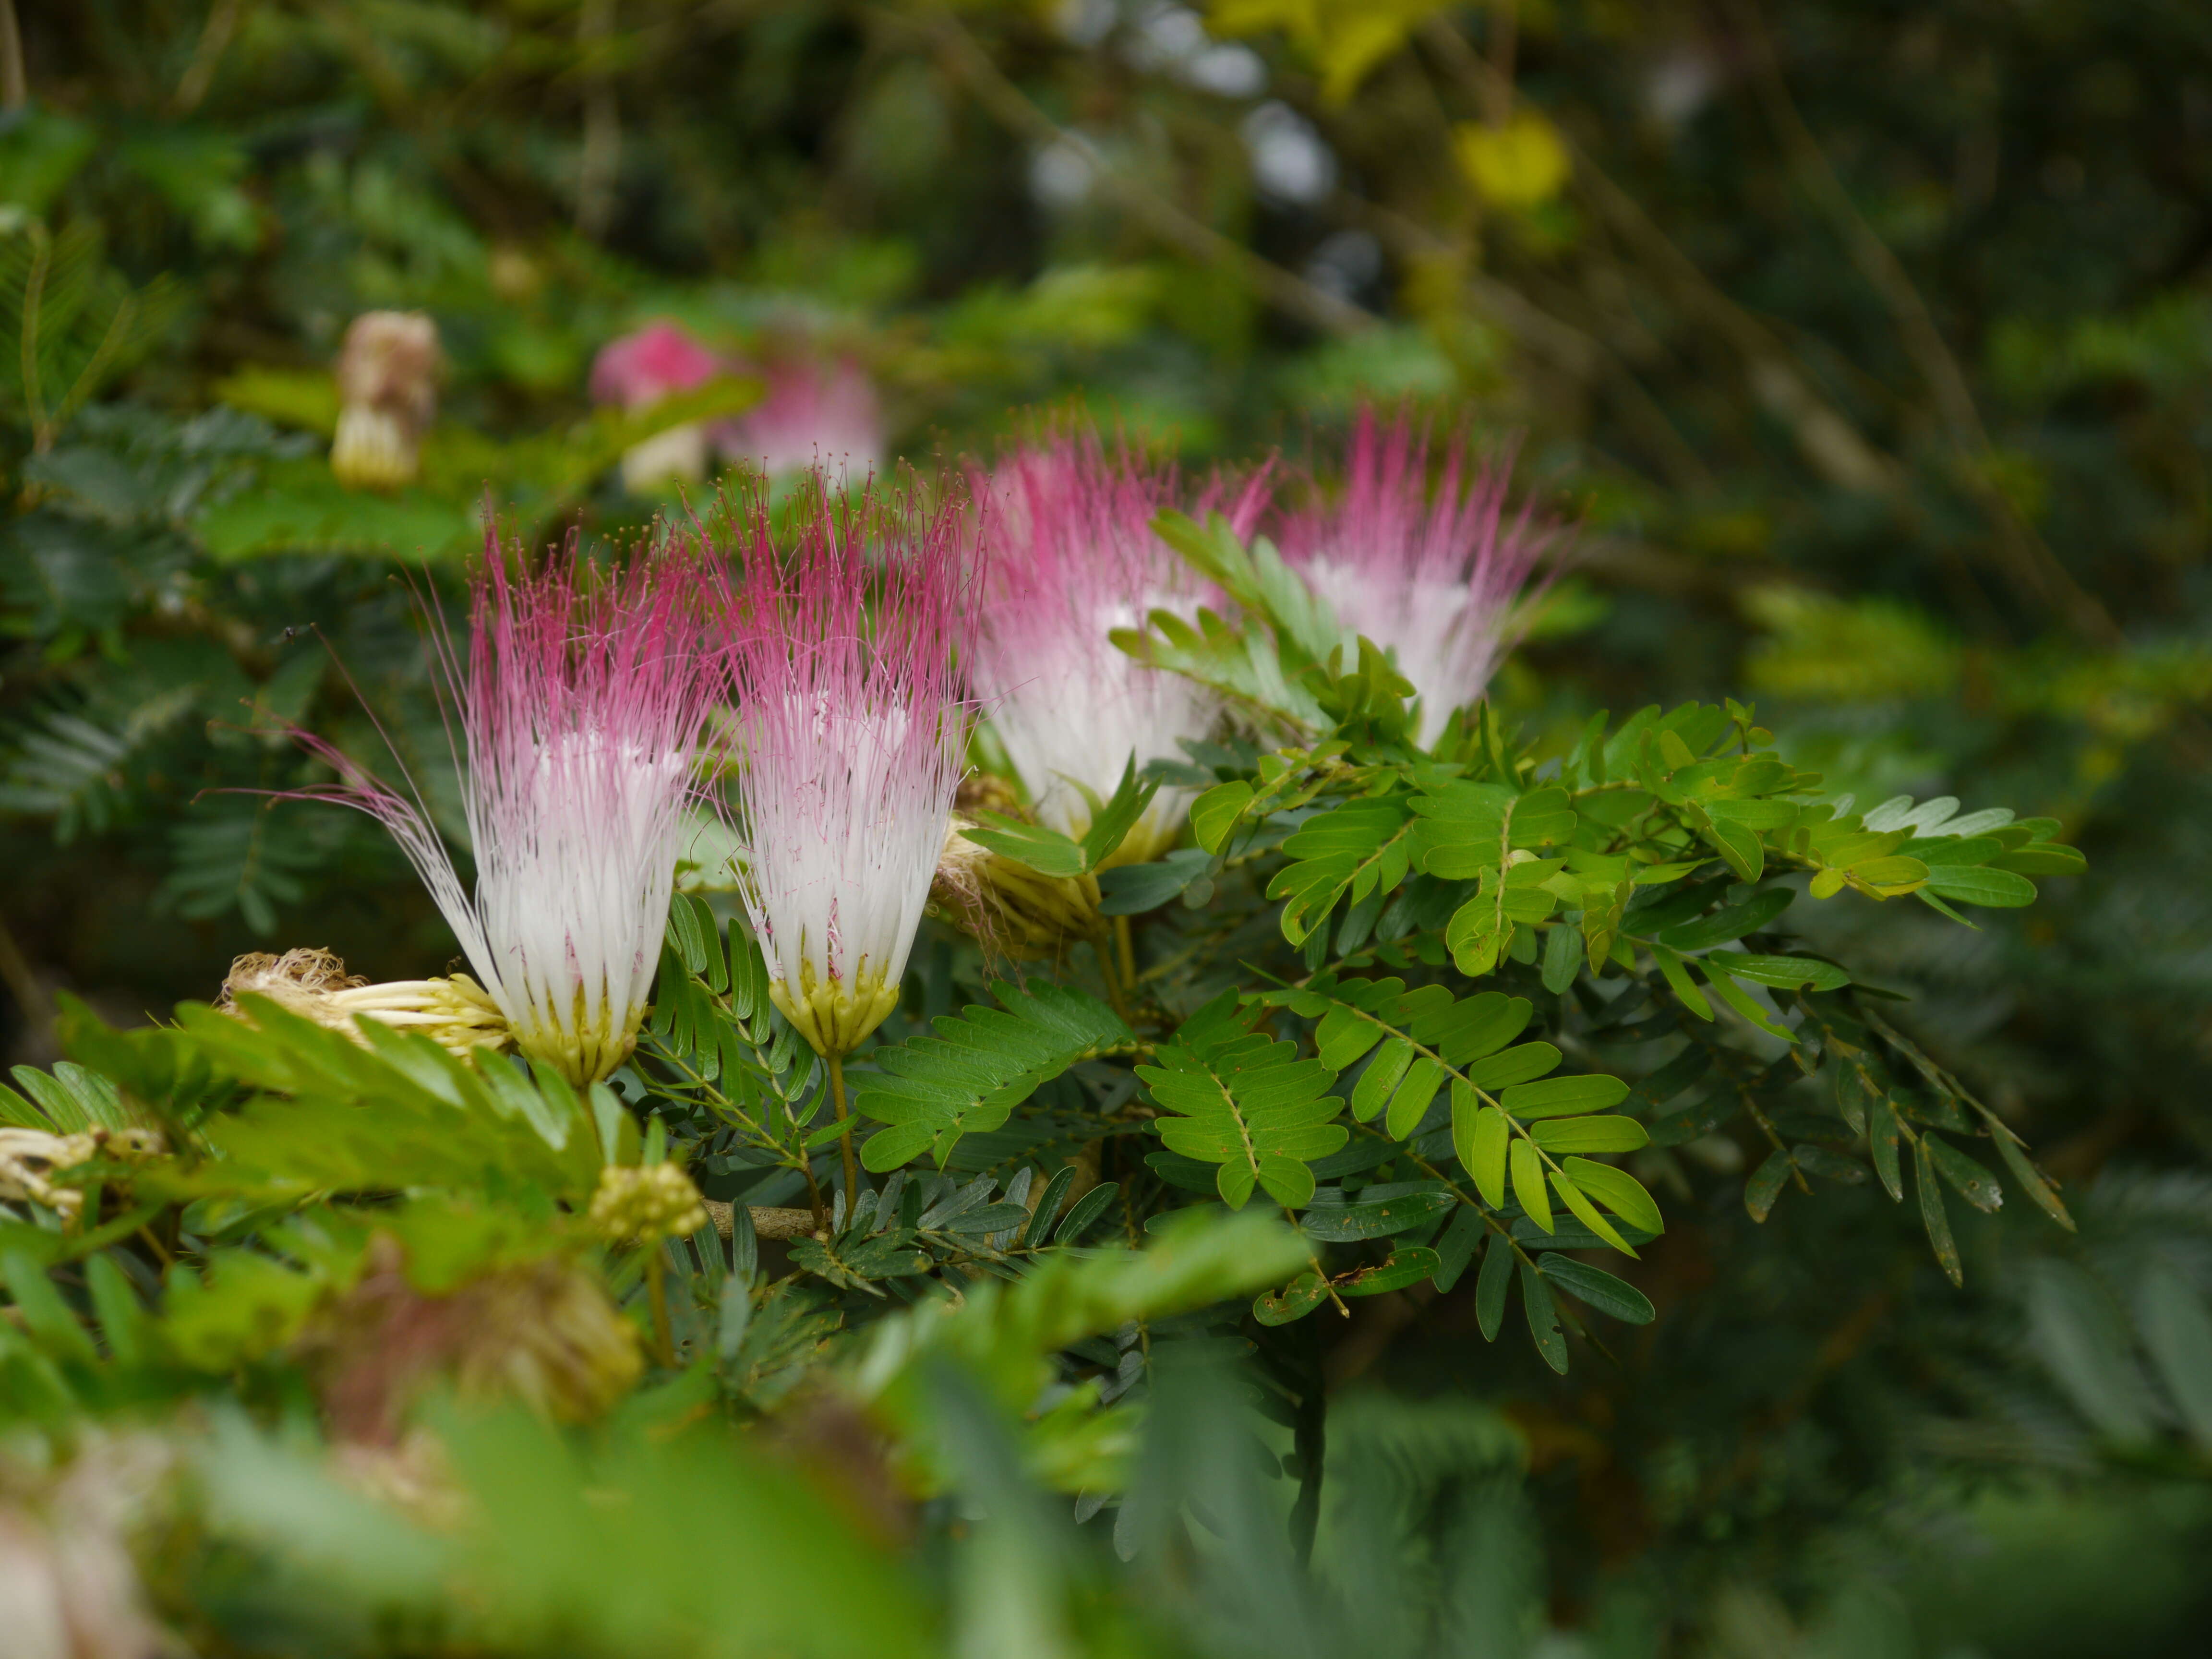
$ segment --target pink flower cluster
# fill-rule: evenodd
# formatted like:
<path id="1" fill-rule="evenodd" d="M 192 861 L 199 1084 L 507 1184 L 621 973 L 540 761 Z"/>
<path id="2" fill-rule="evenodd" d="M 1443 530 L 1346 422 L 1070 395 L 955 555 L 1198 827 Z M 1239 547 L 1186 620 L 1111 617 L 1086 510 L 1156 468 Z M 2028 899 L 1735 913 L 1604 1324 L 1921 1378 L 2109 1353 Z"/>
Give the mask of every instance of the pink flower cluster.
<path id="1" fill-rule="evenodd" d="M 1173 761 L 1231 718 L 1216 690 L 1133 659 L 1109 639 L 1163 609 L 1188 617 L 1223 602 L 1160 538 L 1155 516 L 1186 496 L 1173 470 L 1084 433 L 1064 432 L 1015 449 L 957 489 L 835 496 L 817 471 L 785 531 L 772 531 L 763 491 L 739 497 L 724 545 L 668 533 L 617 571 L 561 554 L 534 571 L 489 540 L 464 654 L 434 626 L 432 645 L 461 731 L 455 755 L 476 872 L 467 886 L 417 790 L 392 791 L 327 743 L 304 739 L 340 775 L 327 794 L 379 817 L 415 864 L 518 1048 L 580 1083 L 605 1078 L 632 1051 L 659 955 L 674 873 L 715 769 L 729 769 L 741 848 L 733 878 L 768 959 L 775 1002 L 820 1053 L 836 1060 L 867 1036 L 892 1008 L 946 836 L 975 716 L 987 714 L 1041 821 L 1079 838 L 1128 765 Z M 1407 416 L 1387 424 L 1366 414 L 1354 429 L 1342 489 L 1278 509 L 1272 467 L 1238 486 L 1218 478 L 1192 500 L 1248 538 L 1264 521 L 1347 631 L 1389 649 L 1419 692 L 1424 735 L 1480 693 L 1513 630 L 1516 602 L 1553 533 L 1507 508 L 1505 467 L 1478 465 L 1462 440 L 1447 444 L 1431 489 L 1426 434 Z M 674 335 L 647 332 L 611 348 L 596 384 L 611 399 L 719 371 Z M 1180 836 L 1188 794 L 1168 789 L 1128 836 L 1123 859 L 1156 859 Z"/>
<path id="2" fill-rule="evenodd" d="M 735 419 L 678 425 L 640 443 L 624 460 L 625 481 L 642 490 L 669 477 L 692 482 L 703 477 L 709 452 L 771 475 L 815 466 L 858 482 L 879 471 L 885 459 L 881 414 L 874 385 L 853 361 L 775 360 L 761 365 L 712 350 L 677 325 L 663 319 L 616 339 L 602 349 L 592 367 L 591 388 L 594 399 L 636 414 L 721 377 L 758 374 L 766 384 L 761 400 Z"/>

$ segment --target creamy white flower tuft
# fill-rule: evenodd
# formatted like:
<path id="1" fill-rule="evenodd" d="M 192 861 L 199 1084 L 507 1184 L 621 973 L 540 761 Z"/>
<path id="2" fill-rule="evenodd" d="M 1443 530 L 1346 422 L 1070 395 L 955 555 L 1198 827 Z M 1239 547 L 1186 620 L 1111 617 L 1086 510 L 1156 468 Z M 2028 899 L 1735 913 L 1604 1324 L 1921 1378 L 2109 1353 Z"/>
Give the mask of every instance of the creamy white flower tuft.
<path id="1" fill-rule="evenodd" d="M 1139 629 L 1154 609 L 1192 617 L 1211 591 L 1152 530 L 1153 515 L 1176 501 L 1175 476 L 1125 453 L 1109 454 L 1094 434 L 1065 435 L 1013 452 L 988 478 L 975 479 L 990 556 L 974 676 L 990 720 L 1043 823 L 1079 839 L 1092 820 L 1091 797 L 1110 797 L 1128 763 L 1184 759 L 1177 739 L 1203 737 L 1219 717 L 1219 699 L 1196 682 L 1143 665 L 1111 643 L 1114 629 Z M 1186 789 L 1162 788 L 1112 861 L 1139 862 L 1156 857 L 1175 840 L 1191 796 Z"/>
<path id="2" fill-rule="evenodd" d="M 1479 699 L 1514 635 L 1521 592 L 1558 537 L 1556 526 L 1535 521 L 1529 507 L 1508 514 L 1509 461 L 1492 465 L 1476 461 L 1462 437 L 1446 445 L 1435 489 L 1429 489 L 1427 432 L 1404 413 L 1384 428 L 1371 409 L 1362 409 L 1354 425 L 1341 493 L 1333 501 L 1316 500 L 1281 517 L 1277 533 L 1286 559 L 1332 607 L 1345 629 L 1347 647 L 1361 635 L 1388 651 L 1419 698 L 1419 741 L 1434 742 L 1453 712 Z"/>
<path id="3" fill-rule="evenodd" d="M 942 509 L 918 525 L 904 503 L 872 496 L 832 504 L 816 474 L 791 547 L 779 549 L 759 501 L 739 550 L 743 567 L 732 598 L 731 661 L 738 702 L 740 891 L 767 960 L 773 1000 L 818 1053 L 835 1060 L 849 1052 L 890 1012 L 930 889 L 963 766 L 970 711 L 954 679 L 972 631 L 956 517 Z"/>
<path id="4" fill-rule="evenodd" d="M 341 784 L 317 794 L 358 807 L 383 821 L 415 866 L 520 1051 L 580 1084 L 607 1077 L 633 1050 L 661 947 L 676 861 L 684 846 L 696 754 L 719 687 L 711 660 L 700 648 L 694 603 L 702 586 L 702 566 L 690 544 L 675 539 L 639 555 L 624 573 L 604 572 L 570 556 L 555 557 L 540 573 L 513 568 L 495 540 L 475 586 L 471 644 L 465 668 L 439 628 L 431 631 L 439 665 L 459 710 L 465 752 L 456 757 L 477 878 L 471 894 L 411 782 L 408 797 L 388 789 L 332 746 L 303 734 L 302 740 L 340 772 Z"/>

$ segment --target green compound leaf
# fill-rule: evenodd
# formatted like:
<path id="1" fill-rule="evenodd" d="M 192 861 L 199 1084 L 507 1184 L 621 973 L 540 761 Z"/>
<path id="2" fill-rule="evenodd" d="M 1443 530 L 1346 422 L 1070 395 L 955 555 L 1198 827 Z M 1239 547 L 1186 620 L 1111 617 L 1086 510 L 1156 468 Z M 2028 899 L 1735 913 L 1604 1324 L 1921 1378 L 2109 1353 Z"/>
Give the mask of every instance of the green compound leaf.
<path id="1" fill-rule="evenodd" d="M 1079 992 L 1040 983 L 1027 992 L 1002 982 L 991 987 L 1002 1008 L 970 1006 L 959 1016 L 940 1016 L 932 1023 L 936 1034 L 878 1050 L 868 1057 L 882 1072 L 854 1075 L 856 1110 L 890 1127 L 869 1138 L 861 1151 L 866 1168 L 881 1174 L 929 1151 L 941 1166 L 962 1135 L 996 1130 L 1038 1086 L 1083 1060 L 1136 1047 L 1134 1034 L 1106 1006 Z"/>
<path id="2" fill-rule="evenodd" d="M 1350 799 L 1307 822 L 1282 844 L 1290 860 L 1269 882 L 1267 897 L 1285 900 L 1281 927 L 1290 944 L 1299 945 L 1326 921 L 1339 901 L 1347 896 L 1354 906 L 1372 895 L 1395 890 L 1411 870 L 1408 809 L 1403 799 Z"/>
<path id="3" fill-rule="evenodd" d="M 1231 1208 L 1242 1208 L 1257 1183 L 1278 1202 L 1294 1210 L 1310 1202 L 1316 1182 L 1309 1164 L 1343 1148 L 1351 1132 L 1334 1120 L 1345 1103 L 1328 1092 L 1337 1075 L 1317 1060 L 1297 1059 L 1296 1046 L 1249 1030 L 1232 990 L 1200 1009 L 1158 1054 L 1158 1064 L 1136 1068 L 1157 1103 L 1168 1112 L 1155 1126 L 1168 1149 L 1218 1167 L 1218 1190 Z"/>

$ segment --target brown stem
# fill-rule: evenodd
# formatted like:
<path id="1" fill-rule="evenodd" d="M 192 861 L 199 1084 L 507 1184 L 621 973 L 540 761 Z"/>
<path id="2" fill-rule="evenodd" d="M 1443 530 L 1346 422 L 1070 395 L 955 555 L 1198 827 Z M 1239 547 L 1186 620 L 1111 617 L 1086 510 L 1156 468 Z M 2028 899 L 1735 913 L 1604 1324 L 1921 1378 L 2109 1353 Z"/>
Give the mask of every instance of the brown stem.
<path id="1" fill-rule="evenodd" d="M 26 1048 L 43 1055 L 51 1045 L 54 1012 L 50 998 L 3 919 L 0 919 L 0 980 L 19 1007 L 25 1029 Z"/>
<path id="2" fill-rule="evenodd" d="M 843 1126 L 839 1139 L 845 1189 L 846 1216 L 848 1221 L 853 1215 L 859 1192 L 857 1158 L 848 1115 L 842 1055 L 831 1054 L 829 1059 L 833 1103 L 836 1121 Z"/>
<path id="3" fill-rule="evenodd" d="M 13 113 L 22 109 L 27 102 L 27 83 L 20 30 L 14 0 L 0 0 L 0 112 Z"/>
<path id="4" fill-rule="evenodd" d="M 648 1291 L 655 1340 L 656 1356 L 662 1364 L 672 1369 L 677 1364 L 665 1284 L 665 1247 L 657 1241 L 649 1246 L 647 1267 Z"/>

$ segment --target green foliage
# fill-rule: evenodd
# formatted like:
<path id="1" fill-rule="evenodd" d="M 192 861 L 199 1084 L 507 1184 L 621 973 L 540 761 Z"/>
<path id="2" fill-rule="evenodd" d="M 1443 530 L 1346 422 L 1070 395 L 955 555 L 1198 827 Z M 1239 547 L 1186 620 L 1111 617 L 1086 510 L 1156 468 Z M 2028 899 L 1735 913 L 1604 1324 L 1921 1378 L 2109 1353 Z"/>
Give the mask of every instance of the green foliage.
<path id="1" fill-rule="evenodd" d="M 871 1137 L 863 1151 L 864 1162 L 872 1171 L 894 1169 L 927 1150 L 941 1167 L 963 1134 L 994 1131 L 1041 1085 L 1080 1061 L 1134 1048 L 1136 1037 L 1112 1011 L 1082 994 L 1046 985 L 1026 992 L 1000 983 L 992 988 L 1002 1008 L 969 1007 L 963 1018 L 940 1017 L 933 1023 L 935 1034 L 874 1051 L 872 1059 L 884 1074 L 859 1079 L 854 1109 L 891 1126 Z"/>
<path id="2" fill-rule="evenodd" d="M 2212 1425 L 2212 1210 L 2203 1184 L 2208 820 L 2203 139 L 2187 8 L 1634 9 L 1218 3 L 1198 9 L 422 4 L 197 8 L 112 24 L 16 6 L 29 98 L 0 123 L 0 975 L 15 1087 L 0 1086 L 0 1525 L 23 1561 L 127 1559 L 85 1516 L 122 1512 L 152 1617 L 206 1652 L 1646 1654 L 2166 1651 L 2198 1627 Z M 848 1193 L 830 1079 L 769 1000 L 763 960 L 719 891 L 678 901 L 640 1053 L 599 1089 L 255 1010 L 258 1030 L 200 1006 L 237 951 L 324 942 L 374 978 L 439 971 L 453 942 L 371 826 L 279 795 L 326 778 L 280 735 L 297 725 L 416 781 L 457 845 L 461 826 L 411 604 L 454 605 L 486 501 L 518 537 L 617 553 L 683 502 L 621 483 L 629 446 L 753 409 L 763 380 L 739 372 L 641 410 L 592 408 L 587 367 L 606 339 L 662 316 L 752 366 L 849 356 L 883 390 L 890 455 L 989 454 L 1014 406 L 1074 400 L 1197 486 L 1158 529 L 1212 588 L 1204 608 L 1123 617 L 1122 648 L 1226 696 L 1230 727 L 1125 782 L 1081 842 L 1006 819 L 975 838 L 1047 873 L 1097 880 L 1132 971 L 1081 944 L 1011 986 L 949 928 L 925 926 L 899 1008 L 846 1079 L 871 1138 Z M 1230 530 L 1236 468 L 1310 453 L 1327 495 L 1345 414 L 1406 396 L 1522 465 L 1510 505 L 1578 521 L 1575 574 L 1432 750 L 1417 745 L 1392 642 L 1353 635 L 1265 535 Z M 447 359 L 420 478 L 391 495 L 342 489 L 327 468 L 340 331 L 383 307 L 431 313 Z M 649 1249 L 592 1229 L 600 1170 L 671 1158 L 729 1212 Z M 1194 790 L 1189 846 L 1101 870 L 1158 787 Z"/>

